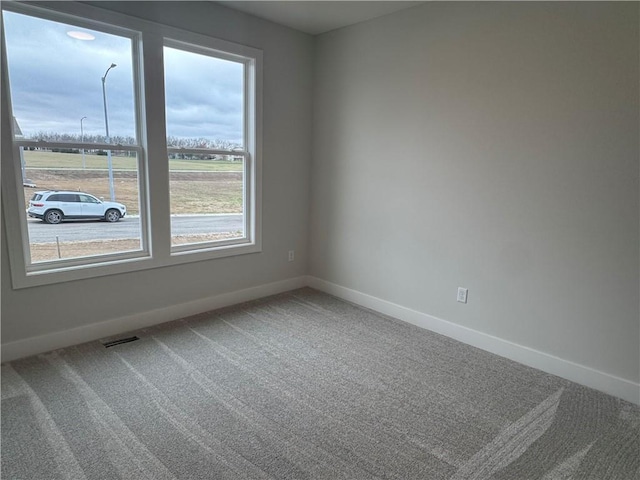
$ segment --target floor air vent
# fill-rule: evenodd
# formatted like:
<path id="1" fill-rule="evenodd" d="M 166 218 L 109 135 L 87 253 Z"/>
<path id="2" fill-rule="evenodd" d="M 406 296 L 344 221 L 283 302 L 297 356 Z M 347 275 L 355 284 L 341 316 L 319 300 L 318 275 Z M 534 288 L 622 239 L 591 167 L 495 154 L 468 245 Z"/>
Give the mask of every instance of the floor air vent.
<path id="1" fill-rule="evenodd" d="M 133 337 L 124 338 L 103 343 L 104 347 L 108 348 L 119 345 L 132 342 L 139 340 L 140 339 L 136 336 L 131 336 Z"/>

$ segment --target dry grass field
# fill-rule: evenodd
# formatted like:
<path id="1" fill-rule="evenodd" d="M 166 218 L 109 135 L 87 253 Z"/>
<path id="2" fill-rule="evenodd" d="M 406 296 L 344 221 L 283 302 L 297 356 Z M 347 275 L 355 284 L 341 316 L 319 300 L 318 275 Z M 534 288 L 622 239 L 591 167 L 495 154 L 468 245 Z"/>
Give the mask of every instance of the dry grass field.
<path id="1" fill-rule="evenodd" d="M 170 194 L 171 214 L 202 214 L 243 213 L 243 165 L 241 161 L 218 160 L 170 160 Z M 54 190 L 83 191 L 109 201 L 110 196 L 106 156 L 86 154 L 83 159 L 81 154 L 60 153 L 36 151 L 25 151 L 26 177 L 36 184 L 36 188 L 24 188 L 25 208 L 35 191 Z M 81 242 L 66 242 L 60 245 L 60 252 L 56 243 L 30 244 L 32 262 L 139 250 L 139 240 L 96 240 Z M 140 210 L 138 177 L 135 157 L 112 156 L 115 200 L 126 205 L 128 215 L 138 215 Z M 236 232 L 173 237 L 173 245 L 218 240 L 238 237 Z"/>
<path id="2" fill-rule="evenodd" d="M 24 156 L 27 167 L 33 169 L 39 168 L 68 169 L 83 170 L 83 158 L 81 154 L 76 154 L 25 150 Z M 170 169 L 176 171 L 242 171 L 242 162 L 234 162 L 226 160 L 177 160 L 170 160 Z M 103 155 L 84 154 L 84 168 L 89 170 L 96 169 L 107 170 L 107 157 Z M 136 170 L 136 158 L 113 154 L 112 159 L 112 165 L 115 170 Z"/>
<path id="3" fill-rule="evenodd" d="M 242 199 L 243 165 L 241 161 L 213 160 L 170 160 L 171 214 L 241 213 L 242 209 Z M 84 154 L 84 167 L 82 154 L 76 154 L 34 151 L 25 151 L 26 176 L 37 184 L 36 189 L 25 188 L 25 207 L 34 190 L 62 190 L 83 191 L 108 200 L 110 197 L 106 156 Z M 125 204 L 129 214 L 135 215 L 139 213 L 138 185 L 136 159 L 132 157 L 113 156 L 112 160 L 116 201 Z"/>
<path id="4" fill-rule="evenodd" d="M 32 262 L 38 262 L 54 260 L 61 258 L 77 258 L 100 254 L 119 253 L 138 250 L 140 249 L 140 241 L 133 239 L 125 239 L 121 240 L 101 240 L 78 242 L 68 242 L 60 244 L 60 249 L 59 253 L 56 243 L 47 243 L 31 244 L 30 249 Z M 178 245 L 237 238 L 237 234 L 231 232 L 225 233 L 203 235 L 173 236 L 173 244 Z"/>
<path id="5" fill-rule="evenodd" d="M 172 172 L 170 177 L 171 209 L 172 214 L 242 213 L 242 172 L 213 172 Z M 110 200 L 107 171 L 57 170 L 40 170 L 27 168 L 27 176 L 37 184 L 37 189 L 24 187 L 25 207 L 35 191 L 48 190 L 63 190 L 82 191 Z M 135 171 L 114 171 L 114 188 L 117 201 L 126 205 L 129 216 L 139 214 L 138 178 Z"/>

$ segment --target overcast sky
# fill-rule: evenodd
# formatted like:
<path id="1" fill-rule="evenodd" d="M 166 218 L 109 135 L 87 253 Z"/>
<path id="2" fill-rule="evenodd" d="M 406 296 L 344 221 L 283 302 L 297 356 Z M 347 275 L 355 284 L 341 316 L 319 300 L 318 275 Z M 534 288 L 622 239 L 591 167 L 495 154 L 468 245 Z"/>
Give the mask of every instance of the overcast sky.
<path id="1" fill-rule="evenodd" d="M 63 133 L 80 134 L 80 118 L 87 117 L 83 122 L 85 134 L 105 134 L 105 127 L 101 77 L 112 63 L 118 64 L 107 75 L 106 84 L 109 127 L 111 136 L 135 136 L 135 114 L 131 41 L 126 38 L 4 11 L 5 30 L 13 112 L 25 136 L 30 136 L 41 131 Z M 167 134 L 179 137 L 217 139 L 242 144 L 242 64 L 172 49 L 165 47 L 165 88 L 167 100 Z M 70 31 L 88 32 L 95 36 L 94 40 L 78 40 L 66 34 Z"/>

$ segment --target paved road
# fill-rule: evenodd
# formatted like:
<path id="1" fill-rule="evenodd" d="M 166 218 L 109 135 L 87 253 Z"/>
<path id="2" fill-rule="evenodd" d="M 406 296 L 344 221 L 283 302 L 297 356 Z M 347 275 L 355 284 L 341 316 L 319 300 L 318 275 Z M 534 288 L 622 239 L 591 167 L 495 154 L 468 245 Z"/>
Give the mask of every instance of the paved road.
<path id="1" fill-rule="evenodd" d="M 65 222 L 55 225 L 51 225 L 35 219 L 29 219 L 28 223 L 30 243 L 56 243 L 56 235 L 63 241 L 67 242 L 99 239 L 119 239 L 140 238 L 140 225 L 138 217 L 126 217 L 115 223 L 111 223 L 95 221 L 85 221 Z M 172 218 L 172 234 L 185 235 L 203 233 L 218 233 L 243 230 L 243 222 L 241 214 L 223 215 L 180 216 Z"/>

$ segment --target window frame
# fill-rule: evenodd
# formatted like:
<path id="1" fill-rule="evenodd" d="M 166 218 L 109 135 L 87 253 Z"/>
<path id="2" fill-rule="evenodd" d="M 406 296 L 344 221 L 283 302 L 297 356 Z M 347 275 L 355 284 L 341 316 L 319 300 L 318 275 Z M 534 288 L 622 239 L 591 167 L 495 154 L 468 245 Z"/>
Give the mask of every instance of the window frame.
<path id="1" fill-rule="evenodd" d="M 262 50 L 83 4 L 72 2 L 58 2 L 31 4 L 6 0 L 0 7 L 5 10 L 122 35 L 123 31 L 138 32 L 138 45 L 134 52 L 134 85 L 138 99 L 136 107 L 138 145 L 104 145 L 73 143 L 74 147 L 132 150 L 137 153 L 142 245 L 142 250 L 30 264 L 26 213 L 19 160 L 19 146 L 29 146 L 29 140 L 18 141 L 14 138 L 4 31 L 2 35 L 1 149 L 2 155 L 2 216 L 4 220 L 13 289 L 17 289 L 144 270 L 238 255 L 262 252 L 261 196 L 262 102 Z M 169 204 L 169 148 L 166 141 L 163 50 L 166 39 L 177 45 L 189 45 L 245 61 L 244 128 L 245 187 L 245 237 L 237 241 L 209 242 L 172 246 Z M 63 143 L 47 142 L 59 149 Z M 44 147 L 42 142 L 31 142 Z M 224 152 L 236 155 L 238 151 Z"/>
<path id="2" fill-rule="evenodd" d="M 228 52 L 186 42 L 182 39 L 171 38 L 164 36 L 162 46 L 186 52 L 239 63 L 243 64 L 243 149 L 221 149 L 199 148 L 188 149 L 167 146 L 167 154 L 191 154 L 237 156 L 243 157 L 243 237 L 225 240 L 191 243 L 176 245 L 171 245 L 172 255 L 179 255 L 191 253 L 195 251 L 206 251 L 217 248 L 245 244 L 252 236 L 252 220 L 254 213 L 250 207 L 252 203 L 254 178 L 254 162 L 249 147 L 251 132 L 248 126 L 248 119 L 253 115 L 251 102 L 247 101 L 251 87 L 255 82 L 253 76 L 255 60 Z"/>

